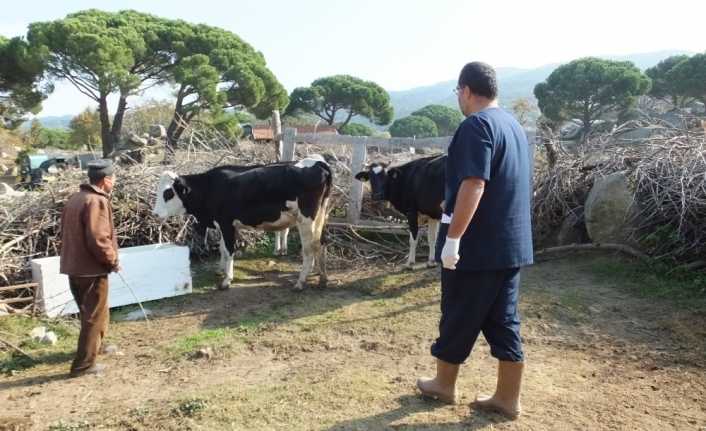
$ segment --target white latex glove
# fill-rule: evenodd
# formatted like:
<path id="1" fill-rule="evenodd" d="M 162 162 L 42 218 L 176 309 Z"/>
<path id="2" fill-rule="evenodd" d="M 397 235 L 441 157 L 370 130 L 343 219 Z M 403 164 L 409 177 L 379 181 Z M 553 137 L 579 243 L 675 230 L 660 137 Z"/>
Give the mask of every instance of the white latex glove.
<path id="1" fill-rule="evenodd" d="M 456 270 L 456 265 L 460 259 L 459 251 L 460 243 L 460 238 L 455 239 L 447 237 L 444 244 L 441 255 L 442 264 L 443 268 L 451 270 Z"/>

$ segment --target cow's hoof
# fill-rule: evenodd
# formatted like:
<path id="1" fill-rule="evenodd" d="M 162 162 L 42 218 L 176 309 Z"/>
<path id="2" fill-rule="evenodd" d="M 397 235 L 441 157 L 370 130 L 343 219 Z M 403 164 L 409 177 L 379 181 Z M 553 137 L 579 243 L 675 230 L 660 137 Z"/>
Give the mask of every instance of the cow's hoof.
<path id="1" fill-rule="evenodd" d="M 429 268 L 434 268 L 438 266 L 437 262 L 433 261 L 429 261 L 426 263 L 426 267 Z"/>
<path id="2" fill-rule="evenodd" d="M 230 287 L 230 283 L 222 282 L 216 285 L 217 290 L 219 290 L 224 291 L 229 289 Z"/>
<path id="3" fill-rule="evenodd" d="M 324 278 L 321 278 L 319 281 L 318 287 L 321 288 L 326 288 L 328 285 L 328 279 Z"/>
<path id="4" fill-rule="evenodd" d="M 292 290 L 297 292 L 301 292 L 305 290 L 306 286 L 306 284 L 304 283 L 298 282 L 293 286 Z"/>
<path id="5" fill-rule="evenodd" d="M 407 271 L 411 271 L 415 270 L 415 264 L 413 263 L 406 263 L 403 268 Z"/>

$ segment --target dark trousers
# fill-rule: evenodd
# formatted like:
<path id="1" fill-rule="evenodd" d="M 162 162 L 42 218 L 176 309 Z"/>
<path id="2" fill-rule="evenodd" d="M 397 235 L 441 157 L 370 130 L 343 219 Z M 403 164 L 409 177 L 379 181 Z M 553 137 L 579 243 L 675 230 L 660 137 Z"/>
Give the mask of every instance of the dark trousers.
<path id="1" fill-rule="evenodd" d="M 446 362 L 461 365 L 468 357 L 481 330 L 490 347 L 492 356 L 500 360 L 518 362 L 523 360 L 522 342 L 520 336 L 520 322 L 518 312 L 518 296 L 520 281 L 520 268 L 491 271 L 470 271 L 442 269 L 442 277 L 441 318 L 439 326 L 439 336 L 431 348 L 432 355 Z"/>
<path id="2" fill-rule="evenodd" d="M 104 275 L 95 277 L 69 277 L 70 288 L 79 309 L 81 327 L 76 356 L 71 367 L 71 373 L 79 373 L 93 366 L 95 362 L 108 326 L 109 317 L 108 298 L 108 276 Z"/>

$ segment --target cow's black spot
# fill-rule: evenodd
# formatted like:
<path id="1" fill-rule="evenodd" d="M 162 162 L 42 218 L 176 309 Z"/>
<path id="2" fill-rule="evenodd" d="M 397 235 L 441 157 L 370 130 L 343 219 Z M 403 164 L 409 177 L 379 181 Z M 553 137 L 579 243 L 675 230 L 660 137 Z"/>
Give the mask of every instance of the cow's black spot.
<path id="1" fill-rule="evenodd" d="M 174 190 L 171 188 L 166 190 L 165 190 L 163 194 L 164 201 L 167 202 L 173 198 L 175 194 Z"/>

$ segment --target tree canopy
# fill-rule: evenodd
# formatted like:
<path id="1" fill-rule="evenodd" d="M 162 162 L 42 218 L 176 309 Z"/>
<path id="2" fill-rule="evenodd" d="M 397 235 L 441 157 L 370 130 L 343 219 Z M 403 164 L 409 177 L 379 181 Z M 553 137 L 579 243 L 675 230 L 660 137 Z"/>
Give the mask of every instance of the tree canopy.
<path id="1" fill-rule="evenodd" d="M 25 113 L 37 113 L 41 107 L 41 102 L 50 88 L 40 88 L 39 82 L 43 72 L 43 64 L 28 52 L 28 45 L 24 40 L 18 37 L 9 40 L 0 35 L 0 127 L 14 129 L 23 122 Z"/>
<path id="2" fill-rule="evenodd" d="M 684 61 L 688 60 L 689 56 L 685 55 L 676 55 L 660 61 L 657 65 L 646 70 L 645 73 L 652 81 L 652 85 L 648 95 L 656 98 L 666 100 L 670 102 L 675 106 L 682 106 L 687 100 L 680 92 L 676 82 L 670 74 L 676 65 Z"/>
<path id="3" fill-rule="evenodd" d="M 312 83 L 310 87 L 301 87 L 294 90 L 290 97 L 290 102 L 285 115 L 295 115 L 300 112 L 314 114 L 332 126 L 337 120 L 337 114 L 344 113 L 345 118 L 338 128 L 339 132 L 344 127 L 356 116 L 363 116 L 378 125 L 387 125 L 393 120 L 393 111 L 388 92 L 374 82 L 364 80 L 348 75 L 337 75 L 318 79 Z"/>
<path id="4" fill-rule="evenodd" d="M 269 117 L 274 109 L 284 109 L 289 101 L 286 91 L 267 67 L 263 56 L 233 33 L 214 27 L 203 25 L 187 26 L 183 33 L 183 46 L 176 51 L 177 59 L 171 80 L 177 86 L 176 105 L 173 119 L 167 130 L 167 139 L 170 146 L 175 145 L 188 123 L 201 112 L 210 111 L 209 118 L 219 118 L 218 124 L 235 133 L 237 123 L 233 117 L 226 115 L 223 111 L 228 108 L 246 109 L 260 119 Z"/>
<path id="5" fill-rule="evenodd" d="M 98 103 L 104 157 L 111 153 L 119 139 L 128 103 L 128 98 L 154 85 L 169 83 L 176 86 L 176 102 L 168 134 L 168 145 L 174 145 L 190 120 L 203 111 L 211 111 L 215 115 L 230 106 L 245 107 L 258 116 L 268 116 L 273 109 L 283 109 L 288 102 L 286 91 L 267 68 L 263 56 L 233 33 L 214 27 L 192 24 L 179 20 L 171 20 L 133 11 L 106 12 L 92 9 L 71 14 L 62 19 L 30 24 L 28 40 L 33 50 L 45 63 L 51 77 L 70 81 L 78 90 Z M 118 105 L 111 111 L 108 106 L 109 94 L 118 94 Z M 115 112 L 111 121 L 109 111 Z"/>
<path id="6" fill-rule="evenodd" d="M 583 122 L 583 137 L 587 137 L 594 122 L 610 112 L 618 112 L 634 106 L 637 97 L 647 93 L 650 88 L 650 79 L 630 62 L 614 61 L 589 57 L 576 60 L 555 69 L 545 81 L 536 85 L 534 90 L 541 112 L 548 118 L 554 121 L 564 121 L 576 118 Z"/>
<path id="7" fill-rule="evenodd" d="M 95 109 L 88 108 L 74 117 L 73 117 L 69 125 L 70 133 L 68 140 L 69 144 L 73 147 L 78 148 L 85 146 L 91 151 L 100 143 L 101 136 L 100 115 Z"/>
<path id="8" fill-rule="evenodd" d="M 373 136 L 374 132 L 373 129 L 363 124 L 357 123 L 350 123 L 345 126 L 341 127 L 340 132 L 342 135 L 359 136 Z"/>
<path id="9" fill-rule="evenodd" d="M 101 121 L 101 134 L 104 157 L 111 153 L 120 136 L 123 119 L 127 106 L 127 98 L 148 87 L 166 81 L 168 68 L 173 65 L 174 57 L 170 49 L 171 31 L 168 21 L 146 14 L 133 11 L 107 12 L 92 9 L 71 14 L 64 18 L 47 22 L 38 22 L 30 24 L 27 38 L 34 51 L 39 54 L 46 63 L 48 72 L 53 78 L 67 80 L 86 96 L 97 102 Z M 109 117 L 108 94 L 117 93 L 119 98 L 112 121 Z"/>
<path id="10" fill-rule="evenodd" d="M 455 132 L 457 128 L 464 118 L 463 114 L 456 109 L 441 105 L 428 105 L 412 113 L 411 115 L 424 117 L 428 118 L 434 122 L 438 131 L 438 135 L 443 136 L 452 136 Z"/>
<path id="11" fill-rule="evenodd" d="M 438 136 L 438 130 L 436 124 L 430 119 L 426 117 L 412 115 L 394 121 L 389 130 L 392 137 L 408 137 L 425 138 Z"/>
<path id="12" fill-rule="evenodd" d="M 704 103 L 705 112 L 706 114 L 706 52 L 700 54 L 696 54 L 674 66 L 669 72 L 667 77 L 673 81 L 679 95 L 695 98 Z"/>

